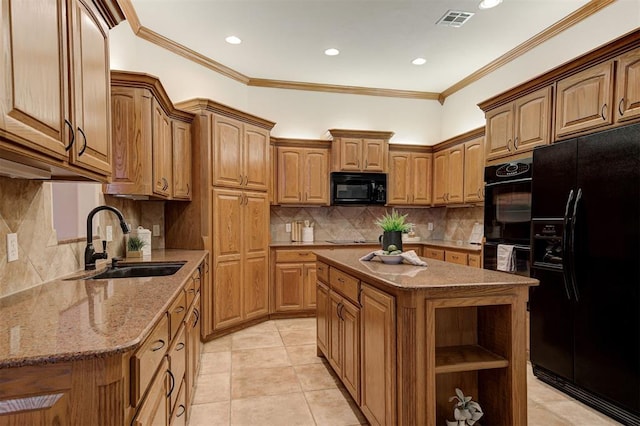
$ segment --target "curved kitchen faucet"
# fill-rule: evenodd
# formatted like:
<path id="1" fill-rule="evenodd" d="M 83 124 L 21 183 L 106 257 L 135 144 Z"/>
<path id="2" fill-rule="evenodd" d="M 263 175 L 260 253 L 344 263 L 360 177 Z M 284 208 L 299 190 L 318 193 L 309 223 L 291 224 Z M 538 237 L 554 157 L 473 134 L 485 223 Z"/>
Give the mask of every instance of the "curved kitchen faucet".
<path id="1" fill-rule="evenodd" d="M 107 259 L 108 255 L 106 251 L 106 241 L 102 241 L 103 248 L 103 252 L 96 253 L 92 242 L 93 238 L 92 231 L 92 223 L 94 215 L 101 210 L 108 210 L 114 213 L 118 217 L 123 233 L 129 233 L 129 228 L 121 212 L 117 209 L 111 206 L 103 205 L 104 206 L 99 206 L 90 211 L 87 218 L 87 243 L 84 256 L 85 258 L 85 270 L 96 270 L 96 265 L 95 263 L 97 259 Z"/>

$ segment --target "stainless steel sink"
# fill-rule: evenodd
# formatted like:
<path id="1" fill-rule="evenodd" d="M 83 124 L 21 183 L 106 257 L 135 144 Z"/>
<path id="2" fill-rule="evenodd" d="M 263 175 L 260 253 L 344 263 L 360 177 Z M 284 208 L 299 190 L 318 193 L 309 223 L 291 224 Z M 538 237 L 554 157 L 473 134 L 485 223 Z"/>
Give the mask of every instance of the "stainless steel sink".
<path id="1" fill-rule="evenodd" d="M 125 264 L 121 264 L 114 267 L 109 267 L 104 271 L 96 275 L 84 278 L 88 280 L 126 278 L 133 278 L 157 276 L 166 276 L 175 274 L 186 262 L 165 262 L 161 263 L 147 263 Z"/>

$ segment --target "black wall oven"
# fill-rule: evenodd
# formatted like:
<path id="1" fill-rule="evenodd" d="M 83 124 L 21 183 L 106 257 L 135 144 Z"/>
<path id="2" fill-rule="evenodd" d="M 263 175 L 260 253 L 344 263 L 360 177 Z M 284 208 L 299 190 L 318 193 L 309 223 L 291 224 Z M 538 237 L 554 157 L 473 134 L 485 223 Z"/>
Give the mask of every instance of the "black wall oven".
<path id="1" fill-rule="evenodd" d="M 532 161 L 531 157 L 514 162 L 485 167 L 485 194 L 484 231 L 486 240 L 484 250 L 484 268 L 496 270 L 497 262 L 497 250 L 499 244 L 514 245 L 515 267 L 515 274 L 529 276 L 530 254 L 531 194 Z"/>

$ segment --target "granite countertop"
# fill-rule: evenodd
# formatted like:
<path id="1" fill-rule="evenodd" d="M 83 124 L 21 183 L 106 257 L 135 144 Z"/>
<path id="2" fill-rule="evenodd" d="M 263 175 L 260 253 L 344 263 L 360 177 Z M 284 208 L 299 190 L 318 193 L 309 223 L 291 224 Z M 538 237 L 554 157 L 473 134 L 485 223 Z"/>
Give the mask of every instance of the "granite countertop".
<path id="1" fill-rule="evenodd" d="M 342 247 L 354 247 L 363 246 L 368 247 L 380 245 L 377 241 L 353 242 L 346 241 L 339 244 L 319 240 L 311 242 L 274 241 L 270 243 L 270 247 L 275 248 L 308 248 L 331 247 L 335 248 Z M 482 247 L 477 244 L 471 244 L 467 242 L 462 242 L 439 240 L 421 240 L 416 242 L 411 242 L 403 241 L 403 245 L 418 245 L 436 247 L 447 249 L 453 249 L 480 252 Z"/>
<path id="2" fill-rule="evenodd" d="M 392 265 L 383 263 L 375 257 L 370 261 L 362 261 L 358 259 L 369 252 L 364 248 L 345 248 L 338 250 L 314 250 L 318 259 L 363 279 L 372 279 L 386 286 L 402 289 L 430 289 L 497 286 L 506 285 L 519 285 L 530 286 L 538 284 L 538 280 L 513 274 L 459 265 L 447 262 L 423 258 L 427 263 L 428 267 L 415 266 L 407 264 Z"/>
<path id="3" fill-rule="evenodd" d="M 145 339 L 156 322 L 168 308 L 172 300 L 205 257 L 207 252 L 203 250 L 153 250 L 151 257 L 138 260 L 127 259 L 125 263 L 140 262 L 186 261 L 185 265 L 173 275 L 156 277 L 91 280 L 75 279 L 87 275 L 82 271 L 0 299 L 0 369 L 4 368 L 81 359 L 96 356 L 105 356 L 134 349 Z"/>

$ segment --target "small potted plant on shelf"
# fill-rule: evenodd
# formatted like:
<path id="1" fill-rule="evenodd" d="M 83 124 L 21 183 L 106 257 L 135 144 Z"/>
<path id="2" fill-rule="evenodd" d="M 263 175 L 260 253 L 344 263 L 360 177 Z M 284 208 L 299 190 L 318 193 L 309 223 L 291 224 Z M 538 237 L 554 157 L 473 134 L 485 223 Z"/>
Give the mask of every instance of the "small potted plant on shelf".
<path id="1" fill-rule="evenodd" d="M 472 425 L 480 426 L 476 422 L 484 415 L 480 405 L 477 402 L 473 401 L 471 396 L 465 396 L 461 389 L 457 388 L 455 390 L 456 395 L 449 398 L 449 401 L 457 401 L 454 406 L 454 421 L 446 420 L 447 426 L 474 426 Z"/>
<path id="2" fill-rule="evenodd" d="M 127 251 L 126 256 L 130 258 L 133 257 L 142 257 L 142 248 L 145 246 L 146 242 L 140 238 L 136 236 L 129 236 L 127 243 Z"/>
<path id="3" fill-rule="evenodd" d="M 388 246 L 395 246 L 395 250 L 399 250 L 402 251 L 402 233 L 407 232 L 410 228 L 410 224 L 406 223 L 407 214 L 402 215 L 393 208 L 391 214 L 387 212 L 381 217 L 377 219 L 374 223 L 382 228 L 383 233 L 379 238 L 383 250 L 390 251 Z"/>

